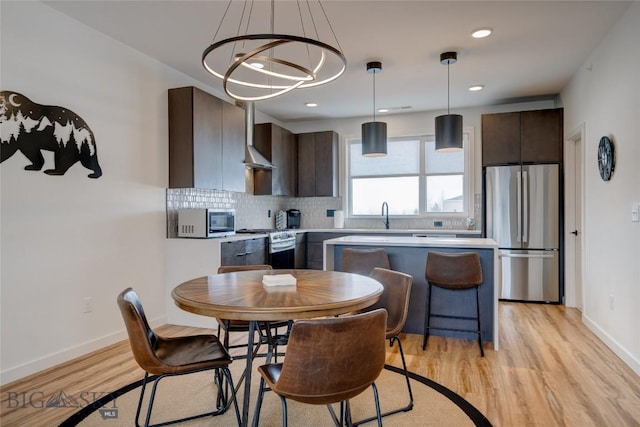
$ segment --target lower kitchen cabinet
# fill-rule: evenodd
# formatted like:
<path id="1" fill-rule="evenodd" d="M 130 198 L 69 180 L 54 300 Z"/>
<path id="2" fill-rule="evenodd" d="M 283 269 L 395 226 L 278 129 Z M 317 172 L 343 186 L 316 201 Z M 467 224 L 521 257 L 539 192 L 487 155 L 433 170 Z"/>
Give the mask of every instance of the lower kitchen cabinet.
<path id="1" fill-rule="evenodd" d="M 244 265 L 267 264 L 267 238 L 263 237 L 225 242 L 221 243 L 221 265 Z"/>
<path id="2" fill-rule="evenodd" d="M 323 242 L 326 240 L 353 235 L 360 235 L 363 233 L 333 232 L 328 231 L 310 232 L 306 232 L 306 268 L 310 269 L 323 270 L 324 247 Z M 389 236 L 389 233 L 366 233 L 367 236 Z M 412 236 L 408 233 L 397 232 L 399 233 L 393 233 L 394 236 Z"/>
<path id="3" fill-rule="evenodd" d="M 294 254 L 294 265 L 296 269 L 303 269 L 307 268 L 306 249 L 306 233 L 296 233 L 296 244 Z"/>
<path id="4" fill-rule="evenodd" d="M 323 259 L 324 253 L 323 242 L 326 240 L 345 236 L 349 234 L 347 233 L 319 232 L 307 232 L 306 249 L 306 268 L 318 270 L 323 270 Z"/>

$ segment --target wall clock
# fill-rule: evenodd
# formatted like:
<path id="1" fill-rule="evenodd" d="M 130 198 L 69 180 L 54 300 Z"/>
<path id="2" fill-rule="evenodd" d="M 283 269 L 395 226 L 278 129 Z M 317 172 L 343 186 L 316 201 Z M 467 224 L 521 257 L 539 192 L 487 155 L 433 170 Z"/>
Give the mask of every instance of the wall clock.
<path id="1" fill-rule="evenodd" d="M 598 165 L 601 178 L 605 181 L 610 181 L 615 165 L 615 158 L 614 147 L 612 142 L 607 136 L 603 136 L 600 140 L 598 150 Z"/>

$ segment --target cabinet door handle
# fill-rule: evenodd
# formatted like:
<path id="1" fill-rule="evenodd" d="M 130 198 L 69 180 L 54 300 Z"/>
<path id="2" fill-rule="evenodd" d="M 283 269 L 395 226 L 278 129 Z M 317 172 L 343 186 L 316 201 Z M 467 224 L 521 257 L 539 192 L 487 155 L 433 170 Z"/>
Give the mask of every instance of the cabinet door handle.
<path id="1" fill-rule="evenodd" d="M 254 252 L 245 252 L 244 255 L 250 255 Z"/>

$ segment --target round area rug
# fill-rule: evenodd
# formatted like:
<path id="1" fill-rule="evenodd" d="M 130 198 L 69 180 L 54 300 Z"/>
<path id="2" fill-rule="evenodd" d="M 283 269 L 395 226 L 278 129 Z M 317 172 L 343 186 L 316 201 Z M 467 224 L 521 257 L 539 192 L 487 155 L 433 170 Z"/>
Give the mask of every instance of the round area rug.
<path id="1" fill-rule="evenodd" d="M 462 427 L 469 426 L 492 427 L 485 416 L 463 398 L 445 387 L 417 374 L 409 373 L 414 397 L 414 409 L 382 418 L 385 426 L 449 426 Z M 156 395 L 151 424 L 211 411 L 215 403 L 215 390 L 212 370 L 199 373 L 165 378 L 160 381 Z M 136 425 L 134 419 L 140 391 L 141 380 L 120 389 L 85 407 L 62 423 L 61 427 L 73 426 L 92 427 L 115 427 Z M 405 379 L 401 369 L 387 364 L 376 382 L 380 398 L 382 413 L 405 406 L 410 402 Z M 290 426 L 309 426 L 318 427 L 334 425 L 326 406 L 306 405 L 288 399 L 288 420 Z M 282 426 L 282 411 L 279 397 L 271 392 L 266 392 L 260 415 L 260 427 Z M 370 388 L 351 401 L 351 409 L 354 422 L 375 415 L 374 396 Z M 230 408 L 227 412 L 219 416 L 194 420 L 180 424 L 191 427 L 216 426 L 237 426 L 234 410 Z M 257 372 L 252 377 L 252 397 L 249 415 L 253 416 L 259 378 Z M 241 362 L 232 364 L 233 381 L 240 377 L 239 370 L 245 365 Z M 146 411 L 148 400 L 144 400 L 142 413 Z M 150 395 L 150 386 L 145 393 Z M 377 425 L 375 421 L 366 425 Z"/>

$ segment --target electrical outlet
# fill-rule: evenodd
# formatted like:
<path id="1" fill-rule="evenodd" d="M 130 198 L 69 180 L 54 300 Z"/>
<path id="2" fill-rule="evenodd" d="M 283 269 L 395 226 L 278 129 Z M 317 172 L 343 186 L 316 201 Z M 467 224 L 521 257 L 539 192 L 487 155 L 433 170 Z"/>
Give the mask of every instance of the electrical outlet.
<path id="1" fill-rule="evenodd" d="M 267 213 L 267 217 L 270 218 L 271 218 L 271 210 L 269 209 Z"/>
<path id="2" fill-rule="evenodd" d="M 93 298 L 91 297 L 84 297 L 82 301 L 82 305 L 83 313 L 88 313 L 92 312 L 93 308 Z"/>
<path id="3" fill-rule="evenodd" d="M 614 296 L 615 295 L 611 294 L 609 296 L 609 306 L 610 310 L 614 310 Z"/>

